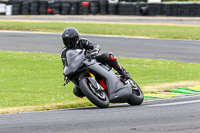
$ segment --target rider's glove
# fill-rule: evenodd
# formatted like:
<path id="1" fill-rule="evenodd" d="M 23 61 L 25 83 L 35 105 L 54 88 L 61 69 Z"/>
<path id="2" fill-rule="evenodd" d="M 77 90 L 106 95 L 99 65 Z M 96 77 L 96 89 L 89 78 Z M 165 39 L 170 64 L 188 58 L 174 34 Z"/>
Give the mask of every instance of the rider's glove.
<path id="1" fill-rule="evenodd" d="M 94 49 L 90 51 L 89 52 L 90 57 L 91 56 L 95 56 L 98 55 L 99 51 L 98 49 Z"/>
<path id="2" fill-rule="evenodd" d="M 64 83 L 65 81 L 64 86 L 68 84 L 70 82 L 69 78 L 65 76 L 64 79 Z"/>
<path id="3" fill-rule="evenodd" d="M 98 54 L 100 50 L 100 46 L 98 45 L 96 45 L 94 49 L 88 51 L 89 56 L 92 56 L 90 57 L 94 56 L 98 55 Z"/>

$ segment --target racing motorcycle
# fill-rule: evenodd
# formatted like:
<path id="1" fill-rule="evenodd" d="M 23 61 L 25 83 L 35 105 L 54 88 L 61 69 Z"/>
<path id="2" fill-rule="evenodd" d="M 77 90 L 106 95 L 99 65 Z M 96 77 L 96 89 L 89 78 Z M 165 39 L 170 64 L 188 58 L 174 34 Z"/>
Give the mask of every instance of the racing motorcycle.
<path id="1" fill-rule="evenodd" d="M 126 102 L 131 105 L 138 105 L 142 104 L 144 97 L 142 91 L 135 81 L 132 79 L 125 80 L 120 74 L 114 72 L 112 68 L 105 64 L 103 64 L 99 62 L 85 50 L 83 49 L 84 50 L 77 49 L 79 50 L 71 50 L 67 51 L 66 55 L 67 59 L 66 61 L 66 65 L 64 69 L 64 75 L 68 77 L 71 80 L 68 80 L 65 84 L 65 85 L 70 81 L 71 81 L 81 89 L 81 90 L 88 99 L 99 108 L 108 108 L 110 103 L 126 103 Z"/>

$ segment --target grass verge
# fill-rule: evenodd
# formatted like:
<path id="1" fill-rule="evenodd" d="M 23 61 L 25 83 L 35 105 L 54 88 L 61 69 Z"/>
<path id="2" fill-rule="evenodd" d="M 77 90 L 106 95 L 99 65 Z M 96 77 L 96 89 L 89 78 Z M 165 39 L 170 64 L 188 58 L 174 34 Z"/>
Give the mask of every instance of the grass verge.
<path id="1" fill-rule="evenodd" d="M 71 83 L 64 87 L 63 86 L 62 64 L 60 59 L 60 55 L 56 54 L 35 53 L 21 52 L 16 52 L 0 51 L 0 113 L 4 113 L 17 112 L 43 110 L 67 108 L 75 107 L 90 106 L 92 105 L 86 98 L 80 99 L 74 96 L 72 92 L 73 84 Z M 154 91 L 153 89 L 146 88 L 143 86 L 154 85 L 159 85 L 165 83 L 177 82 L 184 81 L 199 82 L 200 76 L 200 64 L 195 64 L 172 61 L 160 60 L 140 59 L 122 58 L 117 59 L 133 76 L 135 80 L 142 88 L 145 94 Z"/>
<path id="2" fill-rule="evenodd" d="M 185 39 L 200 40 L 200 26 L 196 26 L 166 25 L 145 24 L 117 24 L 111 23 L 113 24 L 106 23 L 100 24 L 102 23 L 85 23 L 73 22 L 75 23 L 69 22 L 31 22 L 11 21 L 0 21 L 0 30 L 17 30 L 32 31 L 53 32 L 61 32 L 67 27 L 75 27 L 83 34 L 93 34 L 110 35 L 131 36 L 135 36 L 156 38 L 160 38 L 181 39 Z"/>

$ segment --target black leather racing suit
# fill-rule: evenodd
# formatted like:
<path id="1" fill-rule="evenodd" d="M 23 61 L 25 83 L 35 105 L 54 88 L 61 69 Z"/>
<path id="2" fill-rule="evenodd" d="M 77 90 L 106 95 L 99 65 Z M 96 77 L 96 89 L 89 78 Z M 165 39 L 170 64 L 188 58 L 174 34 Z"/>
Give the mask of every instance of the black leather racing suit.
<path id="1" fill-rule="evenodd" d="M 112 67 L 120 73 L 121 71 L 122 73 L 122 68 L 119 64 L 116 59 L 112 54 L 113 53 L 103 53 L 105 54 L 97 55 L 96 57 L 97 61 L 98 61 L 104 64 L 106 63 L 107 64 L 111 67 Z M 100 46 L 92 43 L 85 39 L 79 39 L 79 41 L 77 41 L 76 45 L 75 45 L 70 49 L 80 49 L 93 50 L 95 49 L 99 51 L 100 50 Z M 65 47 L 62 50 L 61 57 L 63 65 L 63 69 L 65 67 L 66 59 L 66 53 L 69 49 Z M 76 96 L 81 97 L 85 95 L 81 92 L 81 91 L 77 86 L 74 86 L 74 87 L 73 91 Z"/>

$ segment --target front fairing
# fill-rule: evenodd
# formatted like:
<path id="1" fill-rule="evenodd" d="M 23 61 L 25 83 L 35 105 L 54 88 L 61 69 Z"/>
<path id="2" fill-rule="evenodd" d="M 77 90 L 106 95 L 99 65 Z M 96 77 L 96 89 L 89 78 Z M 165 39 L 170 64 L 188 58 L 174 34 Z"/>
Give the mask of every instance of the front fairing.
<path id="1" fill-rule="evenodd" d="M 103 65 L 100 63 L 96 63 L 89 66 L 88 65 L 88 70 L 90 71 L 96 75 L 100 77 L 105 79 L 106 81 L 108 91 L 107 89 L 107 91 L 110 101 L 110 102 L 115 103 L 127 101 L 127 99 L 131 96 L 132 92 L 131 88 L 129 84 L 123 84 L 117 76 L 112 70 L 107 68 Z"/>
<path id="2" fill-rule="evenodd" d="M 64 69 L 64 74 L 65 76 L 69 76 L 71 75 L 79 69 L 82 65 L 85 58 L 85 50 L 75 49 L 77 50 L 68 50 L 66 54 L 67 61 L 66 65 Z"/>

